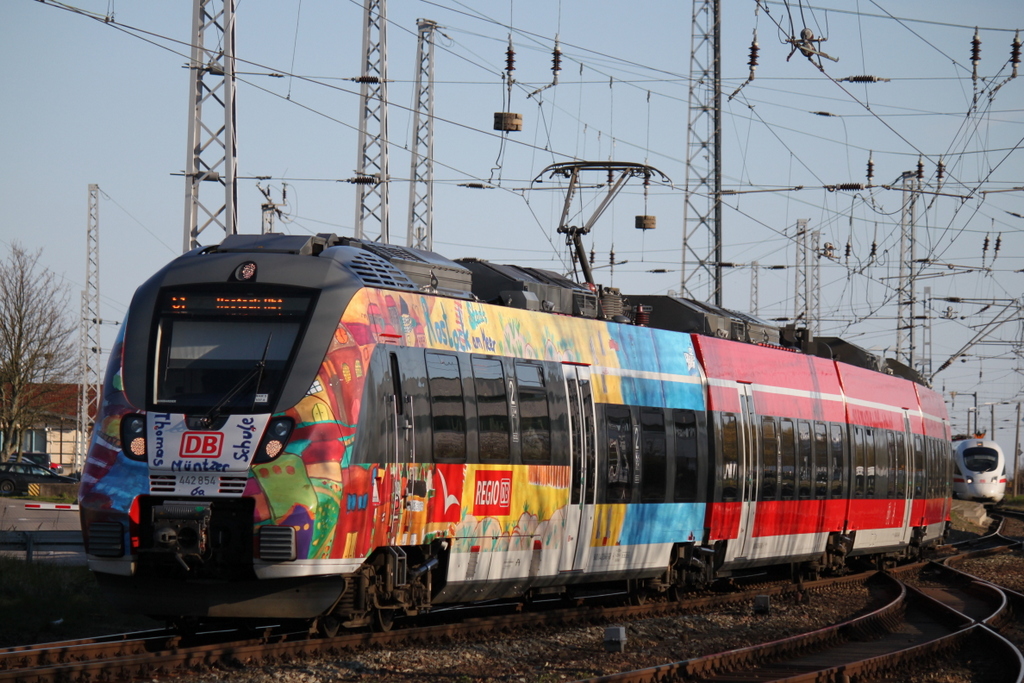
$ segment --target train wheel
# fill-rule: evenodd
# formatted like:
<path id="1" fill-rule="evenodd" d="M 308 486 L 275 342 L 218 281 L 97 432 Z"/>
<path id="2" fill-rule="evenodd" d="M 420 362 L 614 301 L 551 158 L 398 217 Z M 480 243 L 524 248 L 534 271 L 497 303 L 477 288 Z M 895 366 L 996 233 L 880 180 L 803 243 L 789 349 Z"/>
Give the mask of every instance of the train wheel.
<path id="1" fill-rule="evenodd" d="M 372 627 L 374 632 L 386 632 L 390 631 L 393 625 L 395 611 L 391 609 L 378 608 L 373 610 L 372 621 Z"/>
<path id="2" fill-rule="evenodd" d="M 325 615 L 316 620 L 315 626 L 315 630 L 321 637 L 328 638 L 333 638 L 337 636 L 340 630 L 341 625 L 341 621 L 332 615 Z"/>

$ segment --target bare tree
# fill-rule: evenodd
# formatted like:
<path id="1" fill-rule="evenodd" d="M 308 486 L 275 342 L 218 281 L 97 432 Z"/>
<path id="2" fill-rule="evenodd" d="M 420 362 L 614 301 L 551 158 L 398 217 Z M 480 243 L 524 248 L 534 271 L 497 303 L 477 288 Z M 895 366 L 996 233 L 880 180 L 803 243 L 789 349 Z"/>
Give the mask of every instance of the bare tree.
<path id="1" fill-rule="evenodd" d="M 71 378 L 76 365 L 76 348 L 73 339 L 76 326 L 68 317 L 69 294 L 67 285 L 53 272 L 38 264 L 42 249 L 31 254 L 15 242 L 0 268 L 0 432 L 3 436 L 3 453 L 8 454 L 19 452 L 24 432 L 31 429 L 55 408 L 60 396 L 58 384 Z"/>

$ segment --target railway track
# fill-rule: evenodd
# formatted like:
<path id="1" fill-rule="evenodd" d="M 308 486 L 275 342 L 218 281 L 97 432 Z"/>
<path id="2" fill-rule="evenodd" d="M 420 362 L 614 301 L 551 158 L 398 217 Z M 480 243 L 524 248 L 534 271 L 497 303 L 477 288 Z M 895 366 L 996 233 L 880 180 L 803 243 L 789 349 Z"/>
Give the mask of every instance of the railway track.
<path id="1" fill-rule="evenodd" d="M 486 616 L 462 616 L 458 622 L 403 627 L 397 621 L 395 630 L 382 633 L 348 633 L 331 638 L 316 637 L 307 629 L 290 629 L 279 624 L 259 629 L 204 632 L 188 635 L 163 630 L 76 641 L 67 641 L 0 650 L 0 682 L 33 683 L 103 679 L 113 677 L 149 677 L 184 673 L 211 666 L 231 667 L 264 664 L 337 654 L 367 648 L 444 642 L 543 626 L 623 622 L 721 609 L 751 601 L 761 595 L 792 599 L 809 590 L 824 590 L 835 585 L 866 583 L 875 573 L 866 573 L 811 582 L 801 585 L 783 581 L 761 583 L 747 589 L 724 594 L 706 594 L 679 601 L 647 601 L 640 605 L 596 604 L 518 613 L 512 605 L 500 606 L 500 612 Z M 443 617 L 443 612 L 430 617 L 435 621 Z"/>
<path id="2" fill-rule="evenodd" d="M 213 667 L 230 668 L 304 661 L 319 657 L 334 657 L 370 648 L 392 648 L 478 638 L 481 634 L 506 633 L 552 625 L 607 624 L 728 609 L 762 595 L 791 600 L 805 592 L 828 590 L 829 586 L 856 583 L 869 584 L 879 607 L 853 620 L 776 642 L 595 680 L 607 681 L 688 680 L 696 676 L 730 681 L 752 675 L 762 680 L 862 680 L 898 665 L 884 644 L 916 642 L 896 657 L 905 663 L 949 648 L 980 647 L 996 652 L 1005 651 L 1009 669 L 1022 670 L 1019 662 L 1011 661 L 1016 650 L 1001 643 L 991 629 L 1009 618 L 1009 607 L 1024 610 L 1024 597 L 995 599 L 993 589 L 957 587 L 966 580 L 951 569 L 934 569 L 940 565 L 923 563 L 885 574 L 872 572 L 796 585 L 788 582 L 765 582 L 734 593 L 700 595 L 680 602 L 650 601 L 642 605 L 600 604 L 535 612 L 517 612 L 514 605 L 503 606 L 500 614 L 463 618 L 457 623 L 437 623 L 397 628 L 388 633 L 352 633 L 330 638 L 313 637 L 308 630 L 276 626 L 240 631 L 220 631 L 184 635 L 165 630 L 0 650 L 0 681 L 89 681 L 123 677 L 153 677 L 188 674 Z M 939 576 L 952 576 L 946 602 L 937 596 Z M 897 575 L 917 576 L 906 583 L 926 583 L 925 589 L 899 585 Z M 960 552 L 957 558 L 988 554 L 1000 551 L 987 548 Z M 952 615 L 958 603 L 967 616 Z M 915 573 L 933 567 L 923 580 Z M 1012 539 L 1002 539 L 1004 548 Z"/>
<path id="3" fill-rule="evenodd" d="M 1024 681 L 1024 660 L 1017 648 L 994 629 L 1012 618 L 1011 601 L 1003 590 L 937 563 L 909 566 L 894 573 L 879 573 L 875 578 L 878 590 L 890 597 L 886 604 L 873 612 L 827 628 L 747 648 L 636 671 L 587 679 L 587 683 L 645 683 L 700 680 L 724 682 L 738 681 L 871 681 L 913 666 L 939 654 L 975 647 L 987 653 L 995 680 Z"/>

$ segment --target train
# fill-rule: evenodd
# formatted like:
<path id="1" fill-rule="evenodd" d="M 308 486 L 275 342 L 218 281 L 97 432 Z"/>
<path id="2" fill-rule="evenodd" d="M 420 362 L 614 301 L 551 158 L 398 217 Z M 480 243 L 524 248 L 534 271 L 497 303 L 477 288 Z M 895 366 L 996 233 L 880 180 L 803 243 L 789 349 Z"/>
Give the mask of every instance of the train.
<path id="1" fill-rule="evenodd" d="M 987 440 L 982 437 L 959 440 L 954 442 L 954 460 L 956 468 L 953 477 L 953 495 L 958 499 L 977 502 L 996 504 L 1001 502 L 1004 497 L 1007 481 L 1006 462 L 1003 451 L 995 441 Z"/>
<path id="2" fill-rule="evenodd" d="M 89 566 L 113 607 L 178 623 L 301 618 L 326 635 L 344 628 L 389 629 L 395 620 L 442 606 L 500 599 L 559 600 L 616 589 L 634 596 L 677 595 L 731 576 L 782 566 L 802 577 L 843 570 L 851 561 L 877 566 L 924 555 L 943 541 L 950 517 L 952 465 L 949 421 L 942 399 L 909 368 L 843 341 L 678 296 L 633 295 L 547 271 L 325 234 L 313 235 L 236 235 L 177 257 L 137 289 L 110 356 L 102 399 L 82 478 L 78 503 Z"/>

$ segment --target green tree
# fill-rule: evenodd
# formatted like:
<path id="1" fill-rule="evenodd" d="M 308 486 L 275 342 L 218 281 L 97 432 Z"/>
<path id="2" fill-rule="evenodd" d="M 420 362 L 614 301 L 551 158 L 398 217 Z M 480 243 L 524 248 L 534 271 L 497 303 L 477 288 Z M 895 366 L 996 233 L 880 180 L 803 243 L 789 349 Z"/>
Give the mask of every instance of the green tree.
<path id="1" fill-rule="evenodd" d="M 3 454 L 7 455 L 19 452 L 24 433 L 35 426 L 55 407 L 59 397 L 57 383 L 66 382 L 73 376 L 76 365 L 76 346 L 73 339 L 76 326 L 68 317 L 69 294 L 67 285 L 53 272 L 38 263 L 42 250 L 31 253 L 14 242 L 5 260 L 0 265 L 0 433 L 3 437 Z"/>

